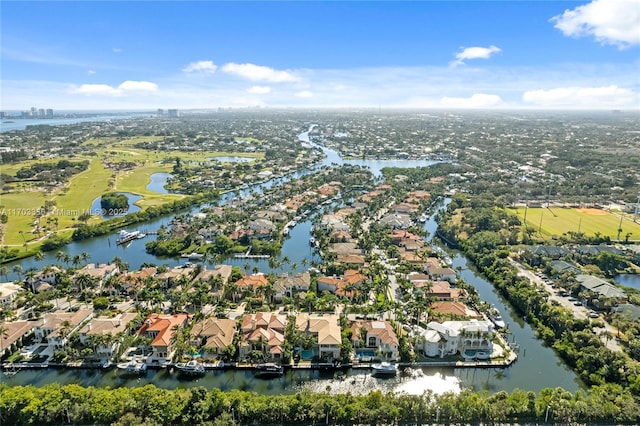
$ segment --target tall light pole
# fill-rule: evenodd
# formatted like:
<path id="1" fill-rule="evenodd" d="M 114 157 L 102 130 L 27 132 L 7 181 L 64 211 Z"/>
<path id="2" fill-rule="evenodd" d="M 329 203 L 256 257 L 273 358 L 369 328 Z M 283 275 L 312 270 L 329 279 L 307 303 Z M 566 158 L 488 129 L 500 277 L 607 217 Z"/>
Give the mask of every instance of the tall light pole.
<path id="1" fill-rule="evenodd" d="M 640 213 L 640 190 L 638 194 L 638 199 L 636 204 L 634 216 L 634 224 L 637 220 L 638 216 Z"/>

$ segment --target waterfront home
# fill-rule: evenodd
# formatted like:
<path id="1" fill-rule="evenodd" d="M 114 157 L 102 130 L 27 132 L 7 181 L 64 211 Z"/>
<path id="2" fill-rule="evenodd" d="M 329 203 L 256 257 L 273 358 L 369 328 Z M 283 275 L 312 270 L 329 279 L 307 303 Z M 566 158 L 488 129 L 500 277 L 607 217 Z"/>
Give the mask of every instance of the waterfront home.
<path id="1" fill-rule="evenodd" d="M 311 279 L 309 272 L 305 272 L 303 273 L 299 273 L 292 275 L 286 274 L 279 274 L 276 279 L 273 285 L 275 293 L 274 296 L 274 301 L 281 302 L 284 297 L 293 297 L 295 293 L 302 292 L 308 292 L 310 287 Z"/>
<path id="2" fill-rule="evenodd" d="M 428 200 L 431 198 L 431 194 L 427 191 L 421 190 L 417 190 L 408 193 L 408 196 L 406 201 L 409 203 L 418 203 L 423 200 Z"/>
<path id="3" fill-rule="evenodd" d="M 189 320 L 188 314 L 176 314 L 172 315 L 164 314 L 149 314 L 136 334 L 151 339 L 151 345 L 152 353 L 147 359 L 147 363 L 163 363 L 170 362 L 174 354 L 175 349 L 173 338 L 174 333 L 180 328 L 185 327 Z"/>
<path id="4" fill-rule="evenodd" d="M 422 288 L 424 292 L 425 296 L 434 298 L 440 300 L 446 300 L 457 301 L 466 297 L 466 292 L 462 289 L 451 287 L 451 283 L 447 281 L 435 281 L 424 274 L 416 273 L 412 273 L 407 276 L 408 280 L 412 283 L 415 288 Z"/>
<path id="5" fill-rule="evenodd" d="M 455 270 L 449 267 L 443 267 L 439 259 L 433 258 L 428 258 L 425 264 L 425 272 L 434 280 L 441 280 L 448 281 L 452 283 L 455 283 L 457 279 L 457 275 Z"/>
<path id="6" fill-rule="evenodd" d="M 31 276 L 26 276 L 25 281 L 32 289 L 36 294 L 38 291 L 38 283 L 45 283 L 53 286 L 56 284 L 58 276 L 62 271 L 58 267 L 54 266 L 50 266 L 43 269 L 43 270 Z"/>
<path id="7" fill-rule="evenodd" d="M 203 359 L 214 359 L 220 357 L 224 352 L 227 347 L 233 344 L 233 340 L 236 333 L 236 321 L 231 319 L 210 317 L 196 322 L 192 327 L 189 341 L 191 345 L 199 349 Z"/>
<path id="8" fill-rule="evenodd" d="M 10 310 L 14 309 L 14 301 L 19 293 L 23 290 L 22 287 L 12 282 L 8 282 L 4 283 L 0 283 L 0 307 Z"/>
<path id="9" fill-rule="evenodd" d="M 330 231 L 336 231 L 340 230 L 345 231 L 350 231 L 350 227 L 344 220 L 342 216 L 327 214 L 328 215 L 323 215 L 319 224 L 319 228 L 323 230 Z"/>
<path id="10" fill-rule="evenodd" d="M 471 320 L 469 321 L 446 321 L 442 323 L 433 322 L 427 323 L 427 329 L 423 330 L 416 343 L 416 350 L 421 352 L 430 357 L 443 357 L 458 354 L 464 356 L 467 351 L 481 351 L 489 354 L 492 353 L 493 345 L 492 341 L 494 328 L 493 323 L 486 321 Z"/>
<path id="11" fill-rule="evenodd" d="M 380 355 L 384 360 L 391 361 L 397 360 L 399 356 L 399 342 L 393 327 L 389 321 L 362 321 L 358 320 L 353 322 L 351 326 L 352 332 L 352 342 L 354 349 L 369 349 Z"/>
<path id="12" fill-rule="evenodd" d="M 239 345 L 239 359 L 248 359 L 253 351 L 260 351 L 264 359 L 274 361 L 281 360 L 284 352 L 283 345 L 285 338 L 284 336 L 287 319 L 286 315 L 270 313 L 271 312 L 260 312 L 253 314 L 248 314 L 243 317 L 241 328 L 241 341 Z"/>
<path id="13" fill-rule="evenodd" d="M 332 362 L 340 358 L 341 334 L 341 329 L 339 325 L 339 316 L 334 314 L 315 314 L 301 313 L 296 316 L 296 328 L 303 333 L 312 334 L 315 338 L 318 344 L 313 345 L 313 352 L 321 360 L 327 362 Z"/>
<path id="14" fill-rule="evenodd" d="M 34 340 L 39 343 L 46 340 L 47 345 L 54 350 L 59 349 L 66 345 L 69 336 L 74 332 L 79 329 L 82 324 L 93 317 L 93 310 L 89 309 L 80 309 L 76 312 L 66 312 L 60 311 L 51 313 L 47 313 L 43 315 L 42 319 L 38 320 L 34 328 Z"/>
<path id="15" fill-rule="evenodd" d="M 80 342 L 86 346 L 93 346 L 96 354 L 98 357 L 111 359 L 117 351 L 121 343 L 116 337 L 126 332 L 130 324 L 136 317 L 137 313 L 121 313 L 116 316 L 111 318 L 93 318 L 81 328 L 78 332 Z"/>
<path id="16" fill-rule="evenodd" d="M 181 281 L 186 282 L 190 282 L 195 268 L 193 267 L 180 266 L 168 269 L 164 272 L 158 273 L 155 277 L 163 284 L 164 288 L 170 288 L 175 286 Z"/>
<path id="17" fill-rule="evenodd" d="M 232 265 L 222 265 L 224 264 L 214 266 L 213 269 L 208 269 L 207 265 L 203 264 L 201 271 L 197 274 L 193 281 L 209 282 L 217 277 L 220 277 L 221 282 L 223 285 L 227 283 L 232 272 Z"/>
<path id="18" fill-rule="evenodd" d="M 14 351 L 23 344 L 23 339 L 31 333 L 37 323 L 36 321 L 13 321 L 11 322 L 0 322 L 0 327 L 6 329 L 6 332 L 0 334 L 0 360 L 6 354 L 8 354 Z"/>
<path id="19" fill-rule="evenodd" d="M 79 276 L 86 275 L 90 276 L 98 288 L 101 288 L 104 283 L 111 277 L 117 275 L 120 271 L 116 264 L 101 264 L 97 265 L 93 263 L 89 263 L 76 271 L 73 278 L 74 283 Z"/>
<path id="20" fill-rule="evenodd" d="M 469 319 L 483 319 L 482 315 L 462 302 L 459 301 L 443 300 L 441 301 L 435 301 L 429 306 L 430 314 L 434 316 L 441 316 Z"/>

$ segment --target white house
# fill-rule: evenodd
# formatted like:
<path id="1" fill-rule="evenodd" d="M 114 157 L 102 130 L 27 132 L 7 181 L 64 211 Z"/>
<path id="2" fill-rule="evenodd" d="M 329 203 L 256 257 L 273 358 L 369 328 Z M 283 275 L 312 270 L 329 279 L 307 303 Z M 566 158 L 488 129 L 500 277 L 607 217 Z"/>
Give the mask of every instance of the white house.
<path id="1" fill-rule="evenodd" d="M 442 323 L 430 322 L 420 336 L 416 345 L 416 349 L 423 352 L 427 357 L 441 357 L 458 354 L 465 356 L 465 352 L 470 351 L 481 351 L 490 354 L 493 350 L 493 344 L 491 340 L 494 331 L 493 324 L 489 321 L 469 320 L 471 321 L 446 321 Z"/>

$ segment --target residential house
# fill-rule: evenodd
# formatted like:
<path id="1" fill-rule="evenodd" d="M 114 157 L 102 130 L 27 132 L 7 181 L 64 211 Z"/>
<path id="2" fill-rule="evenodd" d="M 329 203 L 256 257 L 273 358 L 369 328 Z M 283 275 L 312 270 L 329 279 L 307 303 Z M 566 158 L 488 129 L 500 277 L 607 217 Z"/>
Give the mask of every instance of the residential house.
<path id="1" fill-rule="evenodd" d="M 469 320 L 471 321 L 446 321 L 442 323 L 433 322 L 427 323 L 427 329 L 423 331 L 416 344 L 416 349 L 422 352 L 427 356 L 432 357 L 438 357 L 442 358 L 446 356 L 458 354 L 464 356 L 467 350 L 480 351 L 492 353 L 493 349 L 493 344 L 491 340 L 493 336 L 493 324 L 489 321 Z"/>
<path id="2" fill-rule="evenodd" d="M 405 203 L 399 203 L 394 205 L 393 204 L 392 209 L 393 213 L 400 214 L 410 214 L 418 210 L 419 206 L 419 205 L 415 204 Z"/>
<path id="3" fill-rule="evenodd" d="M 209 317 L 201 320 L 194 324 L 191 331 L 190 339 L 190 343 L 201 350 L 202 359 L 212 359 L 219 358 L 224 352 L 227 347 L 233 344 L 233 340 L 236 332 L 236 321 L 228 318 L 221 318 Z"/>
<path id="4" fill-rule="evenodd" d="M 269 285 L 268 277 L 262 273 L 251 275 L 246 275 L 242 277 L 242 278 L 235 282 L 235 290 L 232 296 L 234 303 L 244 297 L 247 292 L 251 291 L 255 294 L 257 294 L 259 290 L 258 289 L 262 287 L 268 287 Z"/>
<path id="5" fill-rule="evenodd" d="M 164 272 L 156 274 L 156 278 L 163 284 L 164 288 L 170 288 L 175 286 L 181 281 L 185 281 L 190 282 L 195 268 L 193 267 L 180 266 L 168 269 Z"/>
<path id="6" fill-rule="evenodd" d="M 121 282 L 122 292 L 129 294 L 134 293 L 141 290 L 144 286 L 145 282 L 154 277 L 157 273 L 157 267 L 144 267 L 138 271 L 128 272 L 122 274 L 118 276 L 118 280 Z"/>
<path id="7" fill-rule="evenodd" d="M 151 355 L 147 359 L 147 363 L 163 363 L 170 362 L 173 357 L 175 349 L 173 338 L 174 334 L 178 329 L 186 326 L 190 317 L 186 314 L 176 314 L 172 315 L 166 314 L 149 314 L 141 327 L 137 332 L 138 335 L 152 339 L 150 344 L 152 351 Z"/>
<path id="8" fill-rule="evenodd" d="M 37 293 L 38 285 L 40 283 L 44 283 L 48 284 L 52 286 L 56 284 L 58 276 L 61 272 L 59 268 L 55 266 L 45 268 L 41 271 L 31 276 L 26 276 L 25 282 L 31 287 L 33 291 Z"/>
<path id="9" fill-rule="evenodd" d="M 454 284 L 457 280 L 457 275 L 454 269 L 447 267 L 443 267 L 440 265 L 435 265 L 431 263 L 427 263 L 425 266 L 426 271 L 433 280 L 442 280 L 447 281 Z"/>
<path id="10" fill-rule="evenodd" d="M 310 287 L 311 277 L 307 271 L 303 273 L 298 273 L 293 275 L 285 274 L 279 274 L 274 284 L 274 300 L 278 302 L 282 301 L 284 297 L 293 297 L 294 294 L 300 292 L 308 292 Z"/>
<path id="11" fill-rule="evenodd" d="M 199 274 L 195 277 L 194 281 L 208 281 L 216 277 L 220 277 L 221 281 L 223 285 L 227 283 L 230 276 L 232 272 L 232 265 L 217 265 L 212 269 L 208 269 L 206 265 L 203 265 L 202 269 Z"/>
<path id="12" fill-rule="evenodd" d="M 287 319 L 286 315 L 269 313 L 270 312 L 257 312 L 259 313 L 244 315 L 241 328 L 242 339 L 239 346 L 239 359 L 245 359 L 249 357 L 252 351 L 257 350 L 261 351 L 264 357 L 270 360 L 277 361 L 282 360 L 284 351 L 283 347 L 285 330 Z"/>
<path id="13" fill-rule="evenodd" d="M 299 313 L 296 318 L 296 329 L 304 333 L 309 333 L 315 336 L 317 340 L 317 344 L 313 348 L 314 353 L 321 361 L 330 362 L 340 359 L 341 335 L 341 329 L 339 325 L 339 316 L 334 314 L 317 314 Z"/>
<path id="14" fill-rule="evenodd" d="M 81 343 L 86 346 L 95 346 L 95 352 L 98 357 L 103 358 L 111 359 L 117 352 L 121 342 L 116 339 L 118 335 L 126 332 L 130 324 L 136 317 L 137 313 L 121 313 L 116 316 L 111 318 L 93 318 L 79 330 L 79 338 Z"/>
<path id="15" fill-rule="evenodd" d="M 81 309 L 75 312 L 62 312 L 62 311 L 44 314 L 42 319 L 37 321 L 34 327 L 34 341 L 39 342 L 45 341 L 53 350 L 61 348 L 67 343 L 69 335 L 78 330 L 83 323 L 93 317 L 93 310 L 89 309 Z"/>
<path id="16" fill-rule="evenodd" d="M 410 216 L 406 214 L 402 214 L 392 213 L 393 214 L 388 214 L 379 220 L 379 225 L 390 227 L 394 229 L 405 229 L 411 227 L 412 223 Z"/>
<path id="17" fill-rule="evenodd" d="M 393 327 L 389 321 L 355 321 L 352 325 L 352 342 L 354 348 L 366 348 L 374 350 L 385 360 L 390 361 L 394 361 L 398 359 L 399 355 L 399 342 Z"/>
<path id="18" fill-rule="evenodd" d="M 482 319 L 482 315 L 462 302 L 449 300 L 434 301 L 430 306 L 431 315 L 436 315 L 470 319 Z"/>
<path id="19" fill-rule="evenodd" d="M 318 277 L 317 284 L 319 291 L 328 291 L 339 296 L 343 296 L 351 298 L 355 297 L 358 294 L 357 287 L 361 284 L 366 281 L 367 277 L 356 270 L 347 269 L 341 277 L 325 277 L 327 276 Z"/>
<path id="20" fill-rule="evenodd" d="M 29 335 L 33 331 L 34 327 L 37 323 L 36 321 L 14 321 L 12 322 L 0 322 L 0 326 L 7 330 L 5 333 L 0 334 L 0 361 L 5 354 L 8 354 L 14 351 L 23 344 L 23 339 Z"/>
<path id="21" fill-rule="evenodd" d="M 80 269 L 75 272 L 74 277 L 75 281 L 79 276 L 84 275 L 91 276 L 95 283 L 98 288 L 102 288 L 103 284 L 110 278 L 116 275 L 120 272 L 118 266 L 115 264 L 101 264 L 97 265 L 92 263 L 86 265 Z"/>
<path id="22" fill-rule="evenodd" d="M 8 310 L 14 309 L 14 301 L 19 293 L 22 289 L 22 287 L 12 282 L 8 282 L 4 283 L 0 283 L 0 307 Z"/>

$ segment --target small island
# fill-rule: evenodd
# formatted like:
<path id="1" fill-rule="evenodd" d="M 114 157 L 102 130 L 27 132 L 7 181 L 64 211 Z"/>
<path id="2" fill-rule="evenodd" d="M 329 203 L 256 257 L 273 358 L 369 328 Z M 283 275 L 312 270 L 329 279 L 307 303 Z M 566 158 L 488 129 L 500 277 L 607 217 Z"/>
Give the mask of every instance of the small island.
<path id="1" fill-rule="evenodd" d="M 112 192 L 102 195 L 100 203 L 102 211 L 103 209 L 103 214 L 108 215 L 113 215 L 122 214 L 127 212 L 129 208 L 129 201 L 126 195 L 119 193 Z"/>

